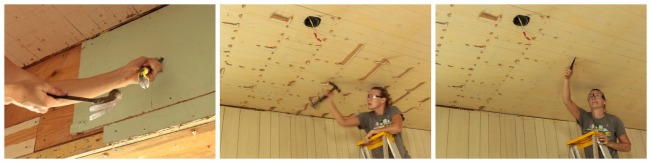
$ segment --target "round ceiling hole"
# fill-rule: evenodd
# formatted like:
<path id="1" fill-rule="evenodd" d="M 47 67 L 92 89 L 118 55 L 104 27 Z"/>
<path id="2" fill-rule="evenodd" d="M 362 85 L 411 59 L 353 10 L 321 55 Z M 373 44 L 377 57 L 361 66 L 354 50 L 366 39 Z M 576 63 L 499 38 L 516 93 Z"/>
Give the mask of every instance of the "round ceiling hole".
<path id="1" fill-rule="evenodd" d="M 520 26 L 525 26 L 529 23 L 530 19 L 530 17 L 523 15 L 516 15 L 518 16 L 514 17 L 513 22 L 515 25 Z"/>
<path id="2" fill-rule="evenodd" d="M 308 27 L 317 27 L 320 23 L 321 19 L 318 17 L 313 16 L 309 16 L 304 20 L 304 24 Z"/>

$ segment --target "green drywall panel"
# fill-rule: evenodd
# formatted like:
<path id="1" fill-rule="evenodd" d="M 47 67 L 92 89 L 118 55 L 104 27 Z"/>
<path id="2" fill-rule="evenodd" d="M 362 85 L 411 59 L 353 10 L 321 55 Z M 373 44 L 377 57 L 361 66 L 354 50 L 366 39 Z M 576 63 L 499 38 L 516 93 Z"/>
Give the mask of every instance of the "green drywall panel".
<path id="1" fill-rule="evenodd" d="M 110 71 L 125 65 L 130 61 L 140 56 L 153 57 L 164 57 L 164 72 L 158 75 L 155 81 L 151 84 L 149 89 L 143 89 L 138 85 L 132 85 L 120 89 L 123 94 L 122 99 L 115 108 L 96 120 L 90 121 L 88 117 L 93 113 L 88 111 L 90 103 L 80 103 L 75 105 L 73 123 L 69 129 L 72 134 L 78 133 L 99 127 L 137 115 L 157 109 L 215 91 L 215 58 L 216 54 L 215 45 L 215 5 L 170 5 L 97 37 L 83 43 L 80 65 L 80 78 L 93 76 Z M 202 108 L 211 110 L 213 115 L 215 107 L 214 102 L 210 108 L 206 107 Z M 179 109 L 180 113 L 188 110 Z"/>
<path id="2" fill-rule="evenodd" d="M 105 126 L 104 129 L 103 142 L 106 144 L 126 139 L 130 137 L 142 135 L 172 126 L 181 124 L 205 117 L 208 115 L 215 115 L 215 93 L 213 93 L 208 95 L 204 96 L 159 110 L 112 124 Z"/>

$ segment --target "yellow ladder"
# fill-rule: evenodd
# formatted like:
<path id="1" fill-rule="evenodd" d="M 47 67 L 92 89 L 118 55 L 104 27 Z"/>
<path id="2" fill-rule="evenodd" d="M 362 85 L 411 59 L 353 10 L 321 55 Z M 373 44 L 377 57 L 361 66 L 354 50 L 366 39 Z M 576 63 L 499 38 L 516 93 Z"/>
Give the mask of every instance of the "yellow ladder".
<path id="1" fill-rule="evenodd" d="M 375 135 L 370 138 L 370 142 L 366 144 L 363 140 L 356 143 L 360 150 L 360 158 L 373 158 L 372 153 L 371 155 L 370 150 L 372 150 L 381 146 L 383 147 L 383 150 L 384 158 L 389 158 L 388 151 L 390 147 L 393 158 L 397 158 L 397 159 L 401 158 L 400 152 L 398 150 L 397 146 L 396 146 L 394 137 L 390 134 L 386 132 L 382 132 L 380 133 Z"/>
<path id="2" fill-rule="evenodd" d="M 595 144 L 597 144 L 602 153 L 603 157 L 607 159 L 613 158 L 612 157 L 609 151 L 607 146 L 603 144 L 598 144 L 597 139 L 598 135 L 602 133 L 596 131 L 592 131 L 573 139 L 567 142 L 568 148 L 569 154 L 568 152 L 569 158 L 581 158 L 579 151 L 588 146 Z M 598 149 L 593 147 L 593 157 L 596 159 L 600 158 L 599 157 L 598 153 Z"/>

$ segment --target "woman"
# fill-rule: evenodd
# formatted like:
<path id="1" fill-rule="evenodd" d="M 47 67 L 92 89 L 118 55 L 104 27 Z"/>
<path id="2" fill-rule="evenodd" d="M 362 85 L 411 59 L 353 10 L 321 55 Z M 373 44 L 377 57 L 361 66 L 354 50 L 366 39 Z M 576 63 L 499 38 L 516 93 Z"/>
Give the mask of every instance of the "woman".
<path id="1" fill-rule="evenodd" d="M 570 78 L 572 74 L 572 69 L 568 67 L 565 72 L 564 76 L 563 101 L 567 109 L 576 120 L 581 127 L 583 135 L 591 131 L 595 128 L 603 129 L 604 134 L 600 134 L 598 138 L 599 144 L 604 144 L 608 147 L 610 155 L 614 158 L 618 158 L 617 151 L 628 152 L 631 148 L 631 144 L 626 134 L 623 122 L 616 116 L 606 112 L 606 98 L 602 91 L 598 89 L 591 90 L 588 95 L 588 102 L 591 112 L 586 112 L 584 109 L 580 108 L 572 101 L 570 91 Z M 586 147 L 584 149 L 586 158 L 594 158 L 592 151 L 592 148 Z M 598 157 L 603 158 L 603 156 L 600 152 Z"/>
<path id="2" fill-rule="evenodd" d="M 401 111 L 396 106 L 392 106 L 390 95 L 387 90 L 381 87 L 373 87 L 368 91 L 367 102 L 369 112 L 365 112 L 348 117 L 343 117 L 336 107 L 332 96 L 332 92 L 327 92 L 329 109 L 340 126 L 345 127 L 357 127 L 366 131 L 367 135 L 362 139 L 368 143 L 370 137 L 378 133 L 385 132 L 392 134 L 395 139 L 395 142 L 402 158 L 410 158 L 406 149 L 401 135 L 402 125 L 404 118 Z M 383 158 L 383 148 L 377 148 L 371 151 L 374 158 Z"/>

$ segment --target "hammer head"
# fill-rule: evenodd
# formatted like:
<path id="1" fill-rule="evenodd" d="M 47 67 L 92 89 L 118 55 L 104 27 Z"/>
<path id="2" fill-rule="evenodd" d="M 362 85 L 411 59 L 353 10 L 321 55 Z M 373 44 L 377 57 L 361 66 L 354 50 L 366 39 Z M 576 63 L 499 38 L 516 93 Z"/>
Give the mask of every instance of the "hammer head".
<path id="1" fill-rule="evenodd" d="M 337 90 L 338 92 L 342 92 L 341 91 L 337 85 L 331 82 L 328 82 L 329 85 L 333 86 L 332 90 Z"/>

